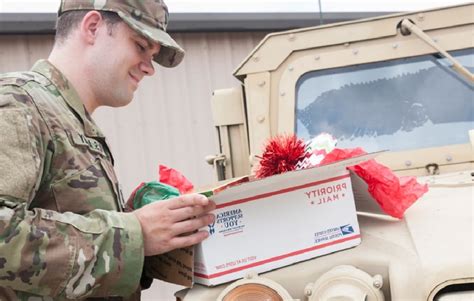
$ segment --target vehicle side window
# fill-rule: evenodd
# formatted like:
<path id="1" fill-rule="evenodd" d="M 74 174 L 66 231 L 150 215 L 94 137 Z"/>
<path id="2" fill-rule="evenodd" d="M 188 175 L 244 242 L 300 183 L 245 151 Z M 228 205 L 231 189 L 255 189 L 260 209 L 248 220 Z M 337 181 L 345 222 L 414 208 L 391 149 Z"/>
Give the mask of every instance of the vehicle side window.
<path id="1" fill-rule="evenodd" d="M 468 130 L 474 129 L 474 86 L 450 68 L 447 60 L 435 54 L 428 55 L 306 73 L 298 80 L 296 88 L 296 105 L 295 132 L 301 138 L 308 139 L 322 132 L 330 133 L 338 139 L 338 147 L 348 148 L 361 146 L 368 152 L 390 149 L 394 151 L 448 145 L 469 143 Z M 468 69 L 474 73 L 474 48 L 450 53 Z"/>

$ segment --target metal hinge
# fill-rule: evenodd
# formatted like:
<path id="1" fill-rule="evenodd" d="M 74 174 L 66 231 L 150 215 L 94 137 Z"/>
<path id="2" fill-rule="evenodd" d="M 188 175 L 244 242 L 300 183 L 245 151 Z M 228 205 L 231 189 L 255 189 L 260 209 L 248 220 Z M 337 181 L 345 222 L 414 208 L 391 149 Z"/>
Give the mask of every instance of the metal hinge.
<path id="1" fill-rule="evenodd" d="M 216 172 L 217 176 L 217 180 L 220 181 L 225 179 L 225 168 L 227 160 L 226 156 L 223 154 L 217 154 L 215 155 L 209 155 L 205 157 L 206 162 L 214 167 L 214 169 Z"/>
<path id="2" fill-rule="evenodd" d="M 440 173 L 439 169 L 439 165 L 435 163 L 430 163 L 425 166 L 426 172 L 427 170 L 428 175 L 439 175 Z"/>

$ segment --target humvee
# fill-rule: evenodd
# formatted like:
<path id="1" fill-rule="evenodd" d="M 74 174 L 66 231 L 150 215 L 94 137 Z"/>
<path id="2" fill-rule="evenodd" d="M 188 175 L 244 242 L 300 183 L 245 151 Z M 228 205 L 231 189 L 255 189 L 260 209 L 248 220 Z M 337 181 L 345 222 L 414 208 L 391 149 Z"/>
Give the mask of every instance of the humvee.
<path id="1" fill-rule="evenodd" d="M 388 16 L 268 34 L 233 73 L 242 83 L 241 87 L 215 91 L 212 96 L 213 118 L 219 140 L 218 154 L 206 158 L 214 167 L 219 181 L 249 174 L 267 139 L 277 134 L 292 133 L 305 140 L 324 132 L 332 134 L 337 140 L 340 148 L 362 147 L 369 152 L 389 149 L 376 160 L 391 168 L 396 174 L 416 176 L 419 182 L 429 184 L 429 191 L 408 210 L 402 221 L 363 211 L 357 213 L 362 235 L 360 246 L 257 275 L 250 273 L 247 278 L 213 287 L 198 286 L 175 293 L 177 300 L 187 301 L 218 300 L 437 300 L 474 300 L 474 225 L 473 218 L 474 188 L 474 77 L 474 6 L 473 2 L 463 5 Z"/>

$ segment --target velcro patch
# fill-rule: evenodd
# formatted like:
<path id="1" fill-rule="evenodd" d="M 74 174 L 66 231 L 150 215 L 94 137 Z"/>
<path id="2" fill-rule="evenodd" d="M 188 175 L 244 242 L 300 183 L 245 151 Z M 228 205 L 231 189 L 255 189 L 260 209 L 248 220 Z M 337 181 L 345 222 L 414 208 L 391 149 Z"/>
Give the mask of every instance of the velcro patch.
<path id="1" fill-rule="evenodd" d="M 32 134 L 30 133 L 27 121 L 27 110 L 16 108 L 4 108 L 0 110 L 0 135 L 1 139 L 0 148 L 0 194 L 12 196 L 19 199 L 28 200 L 31 192 L 36 182 L 37 171 L 35 166 Z"/>

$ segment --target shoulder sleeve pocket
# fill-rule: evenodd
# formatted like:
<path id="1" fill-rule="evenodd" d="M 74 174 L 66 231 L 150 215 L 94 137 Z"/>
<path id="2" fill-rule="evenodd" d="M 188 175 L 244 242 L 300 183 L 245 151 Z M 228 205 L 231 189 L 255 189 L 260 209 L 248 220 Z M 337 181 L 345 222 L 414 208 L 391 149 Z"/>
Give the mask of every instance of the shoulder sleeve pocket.
<path id="1" fill-rule="evenodd" d="M 0 195 L 7 195 L 28 201 L 32 191 L 36 182 L 37 170 L 35 158 L 36 151 L 33 146 L 34 142 L 32 138 L 33 133 L 29 131 L 29 123 L 27 109 L 23 108 L 0 108 Z"/>

